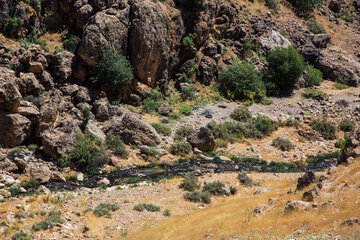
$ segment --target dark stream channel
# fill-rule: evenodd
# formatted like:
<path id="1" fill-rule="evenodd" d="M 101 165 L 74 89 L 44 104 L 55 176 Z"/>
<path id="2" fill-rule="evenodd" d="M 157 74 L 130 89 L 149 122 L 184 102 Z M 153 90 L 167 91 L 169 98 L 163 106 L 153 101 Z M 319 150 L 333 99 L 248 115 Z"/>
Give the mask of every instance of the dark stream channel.
<path id="1" fill-rule="evenodd" d="M 290 167 L 286 165 L 265 165 L 264 162 L 242 161 L 236 161 L 222 160 L 216 156 L 213 160 L 193 160 L 181 163 L 171 166 L 166 166 L 160 165 L 156 166 L 142 167 L 121 170 L 94 176 L 81 182 L 50 182 L 45 186 L 52 190 L 73 190 L 84 187 L 90 188 L 101 187 L 97 182 L 103 178 L 107 178 L 110 182 L 109 187 L 123 184 L 125 179 L 134 178 L 136 182 L 150 180 L 155 180 L 160 178 L 164 178 L 172 176 L 182 176 L 188 173 L 193 173 L 196 175 L 202 175 L 209 172 L 219 173 L 244 171 L 261 172 L 270 172 L 274 173 L 285 172 L 321 171 L 333 165 L 338 164 L 336 158 L 327 159 L 314 162 L 305 166 L 295 167 Z M 35 186 L 28 189 L 29 192 L 33 191 L 38 187 Z"/>

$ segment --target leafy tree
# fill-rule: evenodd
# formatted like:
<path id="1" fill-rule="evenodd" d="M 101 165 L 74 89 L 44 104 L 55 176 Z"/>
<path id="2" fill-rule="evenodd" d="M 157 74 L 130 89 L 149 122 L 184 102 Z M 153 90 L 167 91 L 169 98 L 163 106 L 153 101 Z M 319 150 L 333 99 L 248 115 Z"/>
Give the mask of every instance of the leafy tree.
<path id="1" fill-rule="evenodd" d="M 291 47 L 285 48 L 277 48 L 268 55 L 267 60 L 269 65 L 268 70 L 265 77 L 267 89 L 270 94 L 279 94 L 280 92 L 284 92 L 291 93 L 293 90 L 299 78 L 303 72 L 305 68 L 305 63 L 303 58 L 295 48 Z"/>

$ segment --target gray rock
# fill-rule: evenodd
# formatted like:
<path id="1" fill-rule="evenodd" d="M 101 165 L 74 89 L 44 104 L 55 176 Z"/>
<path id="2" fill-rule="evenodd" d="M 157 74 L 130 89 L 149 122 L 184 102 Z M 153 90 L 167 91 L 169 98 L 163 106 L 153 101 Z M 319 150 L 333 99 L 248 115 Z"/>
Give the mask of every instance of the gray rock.
<path id="1" fill-rule="evenodd" d="M 198 130 L 194 132 L 187 137 L 187 141 L 194 147 L 196 147 L 203 152 L 212 151 L 214 150 L 216 145 L 214 136 L 213 136 L 212 132 L 209 128 L 205 128 L 203 127 Z"/>

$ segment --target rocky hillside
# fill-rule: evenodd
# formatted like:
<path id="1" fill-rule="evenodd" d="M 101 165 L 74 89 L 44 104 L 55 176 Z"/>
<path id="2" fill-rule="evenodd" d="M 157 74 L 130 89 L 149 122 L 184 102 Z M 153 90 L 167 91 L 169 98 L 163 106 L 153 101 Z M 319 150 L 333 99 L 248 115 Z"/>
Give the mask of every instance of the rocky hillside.
<path id="1" fill-rule="evenodd" d="M 358 139 L 360 62 L 360 2 L 356 0 L 301 1 L 191 0 L 0 0 L 0 202 L 0 237 L 14 239 L 77 238 L 115 238 L 130 236 L 154 236 L 151 231 L 137 233 L 142 227 L 163 220 L 172 214 L 179 215 L 192 212 L 198 204 L 207 208 L 212 195 L 214 205 L 224 200 L 223 195 L 228 196 L 231 205 L 252 198 L 243 193 L 254 189 L 240 187 L 233 172 L 251 171 L 263 182 L 273 173 L 284 173 L 274 182 L 270 181 L 266 188 L 275 189 L 278 184 L 282 191 L 293 185 L 292 181 L 301 175 L 293 172 L 322 172 L 336 164 L 356 164 Z M 189 173 L 201 177 L 199 186 L 188 193 L 178 187 L 181 177 Z M 242 239 L 243 234 L 227 234 L 228 229 L 220 228 L 220 232 L 208 234 L 215 239 L 224 234 L 225 239 Z M 176 239 L 177 234 L 166 236 L 161 234 L 145 239 Z M 202 238 L 199 234 L 190 232 L 185 239 Z M 319 233 L 311 227 L 299 234 Z M 282 199 L 297 201 L 298 193 Z M 314 197 L 319 195 L 320 188 L 307 193 Z M 282 229 L 277 236 L 284 237 L 291 232 Z M 158 203 L 164 213 L 159 215 L 157 206 L 147 203 Z M 171 219 L 158 226 L 164 232 L 164 224 L 173 224 Z M 325 175 L 330 184 L 339 180 Z M 266 196 L 275 196 L 279 192 L 267 191 Z M 349 237 L 352 230 L 338 232 Z M 64 193 L 50 193 L 61 189 L 66 189 Z M 339 171 L 355 171 L 341 167 Z M 203 213 L 194 213 L 195 220 Z M 274 228 L 266 223 L 265 229 Z M 265 188 L 255 185 L 256 190 Z"/>

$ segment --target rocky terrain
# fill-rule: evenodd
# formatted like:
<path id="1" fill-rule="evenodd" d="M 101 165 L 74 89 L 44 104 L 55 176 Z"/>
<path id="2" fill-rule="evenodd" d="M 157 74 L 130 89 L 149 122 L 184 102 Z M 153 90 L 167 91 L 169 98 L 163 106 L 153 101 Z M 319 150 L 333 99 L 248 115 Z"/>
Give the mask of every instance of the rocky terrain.
<path id="1" fill-rule="evenodd" d="M 0 239 L 221 239 L 359 239 L 359 190 L 360 93 L 360 4 L 358 0 L 297 1 L 251 0 L 0 0 Z"/>

